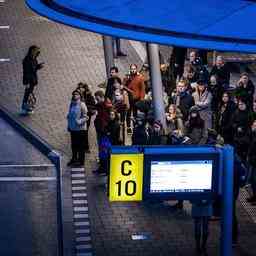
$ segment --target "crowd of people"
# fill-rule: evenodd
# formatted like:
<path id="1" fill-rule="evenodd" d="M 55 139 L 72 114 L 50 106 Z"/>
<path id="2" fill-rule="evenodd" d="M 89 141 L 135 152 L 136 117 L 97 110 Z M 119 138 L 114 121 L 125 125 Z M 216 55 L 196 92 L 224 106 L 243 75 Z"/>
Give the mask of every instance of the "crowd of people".
<path id="1" fill-rule="evenodd" d="M 163 79 L 163 100 L 166 110 L 165 116 L 166 120 L 166 128 L 160 121 L 155 119 L 153 102 L 152 88 L 144 73 L 139 72 L 137 64 L 131 64 L 129 72 L 122 79 L 116 66 L 111 67 L 105 90 L 98 90 L 93 94 L 88 84 L 80 82 L 72 93 L 72 97 L 67 116 L 68 129 L 71 138 L 72 157 L 67 166 L 84 166 L 85 154 L 90 152 L 90 141 L 88 137 L 88 131 L 93 117 L 96 132 L 99 155 L 99 168 L 95 170 L 95 174 L 108 174 L 108 163 L 110 145 L 125 145 L 129 135 L 132 145 L 175 145 L 182 144 L 203 145 L 207 144 L 216 145 L 230 144 L 235 148 L 234 180 L 233 242 L 237 242 L 238 228 L 235 207 L 239 192 L 239 188 L 246 183 L 240 176 L 241 169 L 248 170 L 247 180 L 251 185 L 251 194 L 247 199 L 248 203 L 256 206 L 256 101 L 254 97 L 255 87 L 248 73 L 241 73 L 237 83 L 231 86 L 230 81 L 230 71 L 222 56 L 217 56 L 215 63 L 210 69 L 207 65 L 207 55 L 205 51 L 190 51 L 188 64 L 185 65 L 186 49 L 174 47 L 172 56 L 170 60 L 169 71 L 164 70 Z M 37 84 L 37 71 L 43 68 L 43 63 L 38 63 L 37 58 L 40 53 L 40 48 L 34 45 L 29 48 L 27 55 L 23 61 L 23 83 L 26 87 L 22 103 L 22 113 L 31 113 L 33 109 L 29 103 L 29 98 Z M 217 199 L 214 206 L 215 216 L 219 215 L 219 203 Z M 184 202 L 178 201 L 177 207 L 182 208 Z M 167 73 L 172 79 L 165 79 Z M 205 227 L 208 220 L 206 217 Z"/>
<path id="2" fill-rule="evenodd" d="M 219 145 L 230 144 L 234 146 L 235 152 L 235 169 L 242 165 L 249 169 L 252 195 L 246 199 L 251 205 L 256 205 L 256 156 L 254 152 L 256 148 L 256 101 L 254 97 L 254 85 L 248 73 L 241 73 L 239 79 L 235 85 L 230 86 L 230 71 L 222 56 L 217 56 L 215 64 L 210 69 L 205 65 L 196 51 L 191 51 L 189 57 L 189 63 L 181 67 L 176 63 L 175 84 L 170 86 L 163 82 L 164 92 L 163 99 L 166 110 L 165 116 L 166 120 L 166 127 L 164 127 L 160 120 L 155 120 L 151 86 L 143 74 L 139 72 L 136 64 L 131 64 L 128 74 L 122 79 L 116 66 L 111 68 L 105 91 L 100 89 L 93 94 L 86 83 L 79 83 L 73 93 L 68 115 L 68 129 L 71 135 L 72 157 L 68 165 L 84 165 L 84 154 L 90 152 L 88 134 L 92 116 L 95 115 L 94 126 L 96 131 L 99 154 L 99 168 L 93 173 L 100 174 L 108 174 L 108 151 L 111 145 L 126 145 L 127 135 L 131 139 L 132 145 L 169 145 L 186 144 L 199 145 L 210 144 Z M 234 207 L 239 194 L 240 178 L 235 175 L 234 196 Z M 234 220 L 233 227 L 233 242 L 237 241 L 238 232 L 236 215 L 234 209 L 233 216 Z M 179 201 L 176 206 L 182 208 L 183 202 Z"/>
<path id="3" fill-rule="evenodd" d="M 128 74 L 122 79 L 116 66 L 111 68 L 105 91 L 99 90 L 93 94 L 86 83 L 79 83 L 73 94 L 68 116 L 68 128 L 71 133 L 73 156 L 69 164 L 83 164 L 85 152 L 89 152 L 88 130 L 90 126 L 92 116 L 95 115 L 94 123 L 100 154 L 108 145 L 125 145 L 127 136 L 131 136 L 132 145 L 167 145 L 183 143 L 201 145 L 211 143 L 214 136 L 218 143 L 232 144 L 237 154 L 243 163 L 252 170 L 252 188 L 253 194 L 248 200 L 251 204 L 256 204 L 255 172 L 256 160 L 254 155 L 256 132 L 256 102 L 254 98 L 254 86 L 248 73 L 241 73 L 240 77 L 235 86 L 230 86 L 230 71 L 222 56 L 217 56 L 215 65 L 209 70 L 202 62 L 196 51 L 191 51 L 189 62 L 183 69 L 182 73 L 179 69 L 175 87 L 170 91 L 165 84 L 163 98 L 166 109 L 166 128 L 159 120 L 155 120 L 151 86 L 139 71 L 136 64 L 131 64 Z M 101 163 L 96 173 L 107 173 L 107 166 Z"/>

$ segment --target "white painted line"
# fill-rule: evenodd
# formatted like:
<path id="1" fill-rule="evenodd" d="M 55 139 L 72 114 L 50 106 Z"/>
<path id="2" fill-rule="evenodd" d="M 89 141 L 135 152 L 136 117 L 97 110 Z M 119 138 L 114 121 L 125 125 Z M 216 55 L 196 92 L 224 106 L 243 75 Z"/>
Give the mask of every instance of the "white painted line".
<path id="1" fill-rule="evenodd" d="M 88 207 L 74 207 L 74 211 L 76 212 L 79 211 L 84 212 L 88 212 Z"/>
<path id="2" fill-rule="evenodd" d="M 85 174 L 83 173 L 79 174 L 72 174 L 71 177 L 74 178 L 84 178 L 85 176 Z"/>
<path id="3" fill-rule="evenodd" d="M 3 182 L 14 181 L 51 181 L 56 180 L 56 177 L 0 177 L 0 182 L 3 181 Z"/>
<path id="4" fill-rule="evenodd" d="M 75 214 L 74 217 L 76 219 L 88 218 L 89 217 L 88 214 Z"/>
<path id="5" fill-rule="evenodd" d="M 91 253 L 76 253 L 76 256 L 93 256 L 93 254 Z"/>
<path id="6" fill-rule="evenodd" d="M 73 191 L 86 190 L 87 189 L 86 186 L 73 186 L 72 189 Z"/>
<path id="7" fill-rule="evenodd" d="M 88 229 L 79 229 L 75 230 L 75 233 L 78 234 L 89 234 L 90 232 L 90 230 Z"/>
<path id="8" fill-rule="evenodd" d="M 33 165 L 5 165 L 4 163 L 2 166 L 0 162 L 0 168 L 5 168 L 12 167 L 16 168 L 29 167 L 33 168 L 36 167 L 54 167 L 54 165 L 50 164 Z"/>
<path id="9" fill-rule="evenodd" d="M 72 168 L 71 171 L 74 172 L 82 172 L 83 171 L 84 173 L 84 168 Z"/>
<path id="10" fill-rule="evenodd" d="M 86 249 L 90 249 L 93 247 L 89 244 L 84 244 L 86 245 L 76 245 L 76 249 L 79 250 Z"/>
<path id="11" fill-rule="evenodd" d="M 0 25 L 0 29 L 9 29 L 11 27 L 9 25 L 5 25 L 5 27 L 3 24 L 1 27 Z"/>
<path id="12" fill-rule="evenodd" d="M 73 200 L 73 204 L 88 204 L 88 201 L 86 200 Z"/>
<path id="13" fill-rule="evenodd" d="M 5 0 L 0 0 L 0 3 L 5 3 Z"/>
<path id="14" fill-rule="evenodd" d="M 89 236 L 85 237 L 78 237 L 76 238 L 76 242 L 86 242 L 91 241 L 91 237 Z"/>
<path id="15" fill-rule="evenodd" d="M 76 256 L 93 256 L 93 254 L 91 253 L 76 253 Z"/>
<path id="16" fill-rule="evenodd" d="M 74 224 L 76 227 L 79 226 L 88 226 L 91 224 L 88 222 L 74 222 Z"/>
<path id="17" fill-rule="evenodd" d="M 85 180 L 72 180 L 72 184 L 85 184 Z"/>
<path id="18" fill-rule="evenodd" d="M 9 62 L 10 60 L 10 58 L 0 58 L 0 62 Z"/>
<path id="19" fill-rule="evenodd" d="M 72 197 L 76 197 L 74 198 L 79 197 L 87 197 L 87 193 L 74 193 L 73 192 Z"/>

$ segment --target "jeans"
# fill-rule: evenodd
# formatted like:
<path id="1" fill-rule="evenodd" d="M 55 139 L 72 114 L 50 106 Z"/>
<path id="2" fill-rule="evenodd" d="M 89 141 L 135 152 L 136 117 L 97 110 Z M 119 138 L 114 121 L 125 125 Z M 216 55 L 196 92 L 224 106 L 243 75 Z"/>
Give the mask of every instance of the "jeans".
<path id="1" fill-rule="evenodd" d="M 28 99 L 30 94 L 33 93 L 35 85 L 33 84 L 29 84 L 29 87 L 26 87 L 25 89 L 22 105 L 22 109 L 26 110 L 28 109 L 27 105 Z"/>

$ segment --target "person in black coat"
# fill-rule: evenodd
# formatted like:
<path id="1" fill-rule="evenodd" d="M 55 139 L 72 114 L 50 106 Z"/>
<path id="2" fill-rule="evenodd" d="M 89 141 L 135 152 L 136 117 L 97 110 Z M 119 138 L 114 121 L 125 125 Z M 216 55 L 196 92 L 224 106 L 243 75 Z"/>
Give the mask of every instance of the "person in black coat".
<path id="1" fill-rule="evenodd" d="M 235 110 L 231 119 L 232 129 L 232 134 L 234 134 L 238 127 L 243 127 L 247 131 L 249 130 L 250 118 L 250 113 L 246 104 L 246 101 L 243 99 L 239 99 L 237 103 L 237 109 Z"/>
<path id="2" fill-rule="evenodd" d="M 107 79 L 107 84 L 105 92 L 105 98 L 109 98 L 107 99 L 112 100 L 115 88 L 114 89 L 114 84 L 116 80 L 119 84 L 122 84 L 122 80 L 121 79 L 118 75 L 118 68 L 115 66 L 114 66 L 110 68 L 110 76 L 108 80 Z"/>
<path id="3" fill-rule="evenodd" d="M 217 116 L 216 129 L 219 134 L 224 138 L 225 144 L 232 144 L 233 140 L 232 129 L 232 125 L 231 120 L 234 113 L 236 109 L 236 104 L 232 101 L 228 92 L 224 92 L 222 96 L 222 99 L 219 106 L 218 105 Z"/>
<path id="4" fill-rule="evenodd" d="M 189 110 L 195 103 L 194 104 L 194 99 L 187 89 L 187 85 L 185 80 L 181 80 L 177 83 L 176 92 L 170 97 L 169 102 L 169 104 L 174 104 L 180 109 L 182 116 L 183 121 L 187 121 L 188 120 Z"/>
<path id="5" fill-rule="evenodd" d="M 230 70 L 227 65 L 224 61 L 222 56 L 217 56 L 216 60 L 216 64 L 213 67 L 210 73 L 210 76 L 215 75 L 217 79 L 217 83 L 221 86 L 226 89 L 229 87 L 230 81 Z"/>
<path id="6" fill-rule="evenodd" d="M 241 98 L 243 98 L 247 105 L 249 110 L 252 110 L 254 93 L 255 89 L 253 82 L 249 79 L 249 77 L 248 73 L 242 73 L 240 76 L 240 78 L 237 84 L 237 89 L 236 87 L 235 93 L 236 97 Z"/>
<path id="7" fill-rule="evenodd" d="M 143 112 L 139 112 L 137 116 L 135 121 L 134 128 L 132 136 L 132 145 L 148 145 L 149 139 L 149 138 L 146 127 L 146 117 L 144 113 Z"/>
<path id="8" fill-rule="evenodd" d="M 248 160 L 251 170 L 251 174 L 250 181 L 251 179 L 252 196 L 248 198 L 247 197 L 247 201 L 251 203 L 252 205 L 256 205 L 256 152 L 256 120 L 255 118 L 252 122 L 251 126 L 250 139 L 250 143 L 248 153 Z"/>
<path id="9" fill-rule="evenodd" d="M 120 124 L 118 114 L 114 109 L 111 109 L 109 113 L 109 120 L 108 124 L 106 128 L 106 134 L 110 140 L 112 146 L 113 145 L 120 145 L 122 144 L 120 140 Z"/>
<path id="10" fill-rule="evenodd" d="M 27 54 L 23 60 L 22 65 L 23 63 L 23 85 L 25 85 L 25 90 L 22 105 L 22 112 L 33 111 L 28 106 L 27 102 L 30 94 L 33 93 L 34 87 L 38 84 L 38 80 L 37 71 L 42 68 L 43 68 L 43 63 L 38 64 L 37 57 L 39 56 L 40 52 L 40 48 L 35 45 L 31 45 L 33 46 L 30 46 Z"/>

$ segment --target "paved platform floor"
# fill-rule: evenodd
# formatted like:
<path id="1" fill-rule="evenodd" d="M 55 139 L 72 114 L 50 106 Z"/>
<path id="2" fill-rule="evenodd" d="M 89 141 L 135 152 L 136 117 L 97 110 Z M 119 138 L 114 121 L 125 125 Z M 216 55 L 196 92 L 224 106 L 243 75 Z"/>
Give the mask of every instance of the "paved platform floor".
<path id="1" fill-rule="evenodd" d="M 21 121 L 34 130 L 57 150 L 62 153 L 65 161 L 70 157 L 70 147 L 69 136 L 66 129 L 66 115 L 72 91 L 79 81 L 87 81 L 91 86 L 93 91 L 98 89 L 97 85 L 105 79 L 105 71 L 101 37 L 95 34 L 78 30 L 54 23 L 38 16 L 27 9 L 22 0 L 12 0 L 0 5 L 1 11 L 0 22 L 4 25 L 10 25 L 10 30 L 1 31 L 1 39 L 0 58 L 10 58 L 9 62 L 0 63 L 1 76 L 0 87 L 0 102 Z M 93 126 L 89 130 L 90 138 L 91 154 L 86 154 L 86 174 L 92 241 L 95 255 L 100 256 L 177 255 L 192 256 L 194 251 L 193 230 L 193 225 L 187 205 L 184 211 L 172 211 L 168 205 L 157 203 L 109 203 L 107 198 L 104 178 L 95 177 L 91 172 L 96 166 L 96 145 L 95 132 Z M 36 93 L 38 97 L 38 105 L 34 115 L 27 117 L 18 116 L 23 93 L 22 78 L 22 69 L 21 62 L 30 44 L 38 44 L 41 48 L 40 61 L 45 61 L 45 68 L 39 72 L 39 83 Z M 243 207 L 239 203 L 240 237 L 240 246 L 234 249 L 234 255 L 252 256 L 256 255 L 256 226 Z M 71 179 L 70 170 L 66 168 L 63 171 L 64 221 L 66 255 L 75 255 L 73 239 L 74 233 L 72 229 L 73 217 L 71 190 Z M 128 57 L 118 59 L 116 63 L 123 74 L 127 71 L 130 63 L 136 63 L 141 64 L 141 60 L 128 41 L 122 41 L 124 50 L 128 53 Z M 209 256 L 218 256 L 219 238 L 219 223 L 210 223 Z M 133 240 L 132 235 L 143 235 L 147 240 Z"/>

